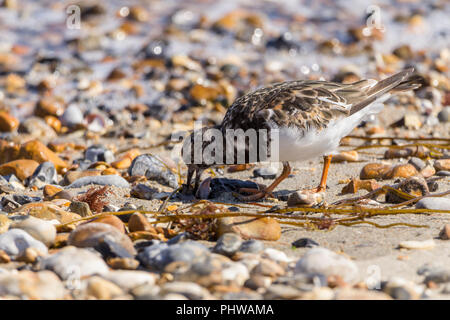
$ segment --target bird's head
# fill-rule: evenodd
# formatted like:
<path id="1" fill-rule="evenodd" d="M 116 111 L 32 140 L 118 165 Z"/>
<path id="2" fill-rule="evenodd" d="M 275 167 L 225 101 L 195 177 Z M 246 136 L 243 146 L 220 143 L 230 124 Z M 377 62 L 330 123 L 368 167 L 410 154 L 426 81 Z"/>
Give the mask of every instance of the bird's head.
<path id="1" fill-rule="evenodd" d="M 200 182 L 201 173 L 208 168 L 219 164 L 223 164 L 222 158 L 223 152 L 223 139 L 222 132 L 217 125 L 216 127 L 205 127 L 195 130 L 184 140 L 181 152 L 181 156 L 188 168 L 188 172 L 186 184 L 188 190 L 190 191 L 193 176 L 196 172 L 194 187 L 194 193 L 197 189 Z"/>

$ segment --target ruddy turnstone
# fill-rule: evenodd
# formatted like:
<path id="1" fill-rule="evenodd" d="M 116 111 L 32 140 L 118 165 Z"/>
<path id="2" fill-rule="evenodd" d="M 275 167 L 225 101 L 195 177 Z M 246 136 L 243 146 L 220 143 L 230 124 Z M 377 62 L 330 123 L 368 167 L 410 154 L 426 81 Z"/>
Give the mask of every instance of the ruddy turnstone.
<path id="1" fill-rule="evenodd" d="M 252 195 L 240 198 L 243 200 L 252 201 L 264 198 L 272 192 L 292 171 L 288 161 L 302 161 L 324 155 L 322 176 L 318 187 L 304 192 L 311 194 L 325 193 L 327 176 L 332 156 L 338 148 L 341 139 L 347 135 L 368 115 L 378 113 L 392 93 L 420 88 L 420 77 L 413 75 L 414 68 L 409 68 L 381 81 L 371 80 L 362 80 L 349 84 L 309 80 L 288 81 L 274 84 L 256 90 L 238 98 L 228 109 L 221 124 L 213 128 L 204 128 L 194 131 L 185 141 L 182 151 L 182 156 L 188 167 L 187 187 L 190 188 L 194 173 L 196 173 L 194 191 L 198 188 L 202 172 L 207 168 L 216 165 L 246 163 L 265 161 L 281 161 L 283 165 L 282 173 L 268 186 L 260 190 L 252 189 L 240 190 Z M 269 134 L 263 136 L 257 135 L 257 139 L 252 142 L 247 130 L 264 131 Z M 227 136 L 229 130 L 234 130 L 234 135 Z M 244 134 L 244 139 L 238 139 L 239 134 Z M 270 134 L 277 130 L 275 138 Z M 240 150 L 245 156 L 239 158 Z"/>

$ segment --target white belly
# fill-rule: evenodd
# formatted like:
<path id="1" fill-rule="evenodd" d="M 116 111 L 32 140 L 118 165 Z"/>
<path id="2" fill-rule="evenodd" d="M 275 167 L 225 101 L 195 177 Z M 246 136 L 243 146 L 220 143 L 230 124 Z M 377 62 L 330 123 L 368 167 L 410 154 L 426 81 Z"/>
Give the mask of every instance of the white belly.
<path id="1" fill-rule="evenodd" d="M 319 131 L 311 130 L 304 133 L 293 127 L 279 129 L 279 149 L 278 160 L 276 160 L 277 154 L 270 161 L 302 161 L 316 158 L 325 155 L 331 155 L 336 153 L 342 138 L 346 136 L 368 115 L 378 113 L 382 109 L 385 98 L 381 102 L 375 103 L 348 117 L 338 119 L 331 121 L 327 127 Z"/>
<path id="2" fill-rule="evenodd" d="M 341 138 L 336 131 L 331 128 L 324 129 L 320 132 L 314 131 L 310 131 L 303 136 L 300 136 L 297 130 L 293 128 L 289 128 L 285 129 L 281 129 L 279 135 L 279 161 L 303 161 L 316 158 L 328 154 L 333 154 L 338 147 Z"/>

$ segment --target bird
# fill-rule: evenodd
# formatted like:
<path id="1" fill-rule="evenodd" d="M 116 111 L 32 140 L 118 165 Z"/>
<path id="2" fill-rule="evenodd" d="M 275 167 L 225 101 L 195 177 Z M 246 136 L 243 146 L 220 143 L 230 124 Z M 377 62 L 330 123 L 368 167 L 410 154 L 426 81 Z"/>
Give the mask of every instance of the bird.
<path id="1" fill-rule="evenodd" d="M 181 151 L 182 157 L 188 168 L 186 184 L 187 190 L 195 192 L 199 187 L 201 176 L 205 169 L 216 166 L 268 161 L 283 163 L 283 169 L 280 175 L 267 187 L 252 189 L 241 189 L 239 198 L 244 201 L 256 201 L 268 197 L 281 182 L 291 174 L 291 167 L 289 162 L 310 160 L 319 157 L 323 157 L 323 169 L 319 185 L 315 188 L 304 190 L 306 195 L 323 195 L 326 189 L 326 183 L 332 156 L 337 153 L 341 139 L 346 136 L 368 116 L 376 114 L 382 110 L 384 102 L 394 93 L 417 89 L 421 86 L 421 77 L 414 74 L 414 68 L 407 68 L 383 80 L 366 79 L 347 84 L 318 80 L 295 80 L 276 83 L 257 89 L 236 99 L 228 109 L 221 123 L 213 127 L 205 127 L 193 131 L 185 140 Z M 239 132 L 241 135 L 249 130 L 269 132 L 266 136 L 257 135 L 257 139 L 251 143 L 249 136 L 240 140 L 234 135 L 227 136 L 229 131 Z M 207 156 L 194 158 L 194 154 L 204 155 L 207 150 Z M 192 183 L 195 173 L 195 179 L 193 188 Z M 244 155 L 239 159 L 238 154 Z M 273 131 L 278 134 L 272 136 Z M 259 152 L 265 148 L 266 152 Z"/>

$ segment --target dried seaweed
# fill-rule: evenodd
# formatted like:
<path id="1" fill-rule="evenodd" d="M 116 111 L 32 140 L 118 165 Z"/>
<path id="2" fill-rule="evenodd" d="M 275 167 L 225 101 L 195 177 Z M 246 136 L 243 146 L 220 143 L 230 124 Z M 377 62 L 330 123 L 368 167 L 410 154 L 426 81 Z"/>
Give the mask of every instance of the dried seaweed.
<path id="1" fill-rule="evenodd" d="M 406 194 L 390 186 L 384 186 L 363 196 L 340 200 L 328 206 L 314 208 L 306 207 L 278 208 L 256 203 L 239 204 L 232 204 L 243 209 L 243 212 L 231 212 L 225 207 L 231 204 L 204 200 L 189 204 L 172 211 L 167 211 L 166 207 L 171 198 L 170 195 L 157 211 L 135 210 L 116 212 L 105 212 L 97 216 L 108 215 L 123 215 L 138 212 L 152 216 L 151 224 L 170 224 L 175 229 L 190 232 L 195 238 L 207 240 L 214 238 L 216 234 L 216 225 L 217 219 L 229 217 L 239 217 L 243 216 L 257 218 L 271 218 L 276 220 L 281 224 L 301 227 L 313 230 L 331 230 L 337 226 L 351 227 L 356 225 L 365 224 L 378 228 L 389 228 L 399 226 L 422 228 L 429 226 L 398 222 L 382 225 L 370 220 L 378 216 L 413 214 L 430 214 L 434 213 L 445 214 L 450 214 L 450 210 L 416 209 L 406 207 L 424 198 L 429 197 L 440 197 L 450 194 L 450 190 L 443 192 L 416 197 Z M 402 203 L 391 206 L 373 207 L 360 205 L 358 201 L 375 197 L 388 191 L 397 192 L 408 200 Z M 60 225 L 60 227 L 88 219 L 83 218 Z M 260 211 L 249 212 L 255 208 L 255 204 L 264 209 Z M 267 207 L 272 207 L 268 213 Z M 178 189 L 171 194 L 177 193 Z"/>
<path id="2" fill-rule="evenodd" d="M 97 213 L 102 212 L 103 208 L 109 203 L 105 200 L 112 192 L 107 185 L 99 188 L 93 187 L 87 190 L 87 192 L 77 197 L 76 200 L 79 201 L 88 203 L 89 206 L 92 212 Z"/>

